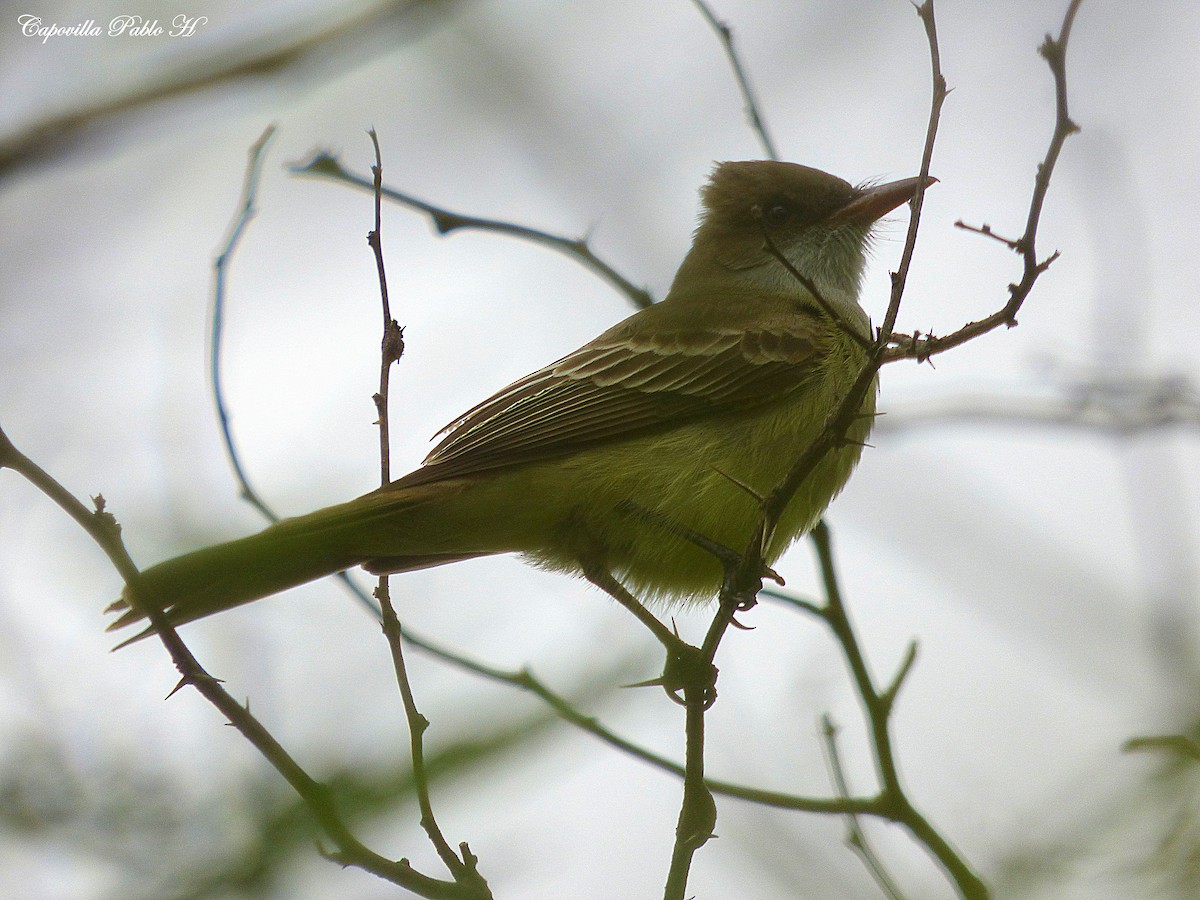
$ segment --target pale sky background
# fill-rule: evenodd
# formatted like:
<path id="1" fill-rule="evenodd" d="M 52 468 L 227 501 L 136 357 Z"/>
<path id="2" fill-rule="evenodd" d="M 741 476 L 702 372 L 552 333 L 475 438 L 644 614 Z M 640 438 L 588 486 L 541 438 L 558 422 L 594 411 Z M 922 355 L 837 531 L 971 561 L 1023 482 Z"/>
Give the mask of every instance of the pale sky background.
<path id="1" fill-rule="evenodd" d="M 378 469 L 373 407 L 379 320 L 369 195 L 285 171 L 323 148 L 364 174 L 371 161 L 368 126 L 381 135 L 386 183 L 453 209 L 591 238 L 594 251 L 661 297 L 688 245 L 700 187 L 715 160 L 761 157 L 719 44 L 690 3 L 614 0 L 400 3 L 386 16 L 380 3 L 0 2 L 0 422 L 14 442 L 80 496 L 103 493 L 140 565 L 261 527 L 237 493 L 221 449 L 206 372 L 212 261 L 237 202 L 248 146 L 275 122 L 255 218 L 232 266 L 227 324 L 227 391 L 244 460 L 261 494 L 287 515 L 369 491 Z M 1200 844 L 1196 774 L 1155 755 L 1120 752 L 1128 737 L 1196 729 L 1200 525 L 1196 147 L 1200 145 L 1200 7 L 1186 0 L 1141 5 L 1085 0 L 1068 53 L 1072 114 L 1084 130 L 1068 142 L 1043 218 L 1040 253 L 1062 250 L 1011 331 L 997 332 L 925 365 L 885 369 L 880 406 L 888 412 L 849 487 L 829 511 L 847 599 L 875 673 L 885 680 L 914 638 L 921 653 L 894 715 L 897 750 L 910 798 L 1004 897 L 1105 900 L 1190 896 L 1179 877 Z M 165 652 L 152 641 L 111 656 L 100 610 L 119 592 L 119 579 L 85 535 L 28 485 L 4 471 L 0 492 L 0 893 L 35 898 L 400 896 L 398 889 L 299 849 L 269 888 L 186 893 L 180 885 L 248 842 L 246 816 L 263 795 L 286 800 L 282 779 L 192 691 L 162 702 L 176 680 Z M 536 246 L 477 232 L 438 238 L 420 215 L 388 206 L 383 224 L 393 306 L 409 345 L 393 379 L 394 473 L 418 464 L 437 428 L 488 393 L 580 344 L 630 312 L 625 300 L 573 262 Z M 958 218 L 1016 236 L 1053 122 L 1052 82 L 1036 45 L 1059 25 L 1066 1 L 938 2 L 943 69 L 951 86 L 900 329 L 945 332 L 999 308 L 1021 267 L 1000 245 L 952 227 Z M 451 843 L 468 840 L 498 898 L 661 897 L 680 785 L 559 722 L 529 742 L 436 784 L 435 804 Z M 930 95 L 925 37 L 909 3 L 718 0 L 715 11 L 731 24 L 782 155 L 856 181 L 916 174 Z M 412 628 L 495 666 L 528 667 L 630 739 L 680 758 L 682 712 L 658 692 L 617 689 L 658 671 L 658 652 L 627 616 L 594 589 L 494 558 L 397 578 L 392 590 Z M 328 582 L 186 628 L 190 646 L 318 778 L 348 766 L 407 767 L 407 740 L 387 652 L 374 622 Z M 818 625 L 766 602 L 723 644 L 708 768 L 713 775 L 799 793 L 829 795 L 818 717 L 834 716 L 854 788 L 873 788 L 865 730 L 839 652 Z M 690 887 L 697 897 L 853 899 L 878 895 L 835 820 L 719 800 L 719 838 L 699 852 Z M 279 73 L 235 79 L 54 134 L 15 162 L 9 152 L 38 124 L 225 60 L 247 58 L 361 15 L 368 22 Z M 535 701 L 414 654 L 411 668 L 433 751 L 543 715 Z M 180 12 L 208 18 L 193 37 L 23 37 L 19 15 L 65 26 L 127 14 L 169 20 Z M 954 896 L 932 861 L 897 828 L 870 828 L 889 869 L 913 899 Z M 410 804 L 363 829 L 374 849 L 437 871 Z M 901 212 L 882 228 L 863 303 L 879 319 L 907 220 Z M 1092 421 L 1147 413 L 1139 387 L 1175 392 L 1153 410 L 1175 421 L 1124 431 L 1082 425 L 1064 413 L 1073 402 Z M 819 590 L 805 542 L 778 566 L 797 592 Z M 707 617 L 694 611 L 677 617 L 684 636 L 699 639 Z"/>

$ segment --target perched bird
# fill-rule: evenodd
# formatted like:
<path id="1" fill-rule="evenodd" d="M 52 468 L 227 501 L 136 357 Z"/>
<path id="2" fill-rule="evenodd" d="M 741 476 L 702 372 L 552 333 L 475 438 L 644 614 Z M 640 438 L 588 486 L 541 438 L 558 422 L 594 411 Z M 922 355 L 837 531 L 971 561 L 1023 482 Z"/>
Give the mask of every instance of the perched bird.
<path id="1" fill-rule="evenodd" d="M 453 421 L 420 468 L 357 499 L 273 524 L 260 533 L 175 557 L 145 570 L 142 583 L 175 624 L 188 622 L 354 566 L 377 574 L 407 571 L 513 551 L 539 567 L 578 574 L 605 572 L 645 601 L 704 601 L 719 591 L 723 572 L 716 558 L 687 537 L 687 531 L 741 552 L 759 524 L 756 494 L 769 494 L 817 435 L 863 367 L 871 323 L 857 300 L 872 226 L 880 217 L 914 197 L 920 178 L 860 187 L 813 168 L 773 160 L 719 163 L 701 192 L 702 210 L 692 244 L 664 300 L 641 310 L 561 359 L 509 385 Z M 876 395 L 869 391 L 844 446 L 828 453 L 795 494 L 770 537 L 765 558 L 768 565 L 814 524 L 852 472 L 871 425 Z M 122 613 L 109 629 L 123 627 L 143 617 L 124 597 L 109 608 Z M 769 248 L 779 251 L 796 271 L 789 271 Z"/>

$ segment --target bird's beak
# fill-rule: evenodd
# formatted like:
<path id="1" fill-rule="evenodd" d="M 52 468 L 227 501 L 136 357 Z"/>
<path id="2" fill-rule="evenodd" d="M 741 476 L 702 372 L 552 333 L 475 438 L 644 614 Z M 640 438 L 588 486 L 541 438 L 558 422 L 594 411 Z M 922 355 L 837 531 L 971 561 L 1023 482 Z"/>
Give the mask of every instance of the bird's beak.
<path id="1" fill-rule="evenodd" d="M 900 205 L 913 199 L 921 182 L 918 176 L 864 188 L 847 204 L 835 212 L 826 220 L 829 225 L 852 224 L 869 225 Z M 929 175 L 924 182 L 926 188 L 939 180 Z"/>

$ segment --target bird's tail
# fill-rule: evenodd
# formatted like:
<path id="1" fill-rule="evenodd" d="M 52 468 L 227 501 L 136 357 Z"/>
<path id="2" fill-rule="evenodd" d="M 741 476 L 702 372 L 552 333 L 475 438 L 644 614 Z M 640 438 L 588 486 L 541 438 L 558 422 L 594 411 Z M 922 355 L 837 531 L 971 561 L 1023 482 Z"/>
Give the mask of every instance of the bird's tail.
<path id="1" fill-rule="evenodd" d="M 255 535 L 208 547 L 160 563 L 142 571 L 141 584 L 150 599 L 161 606 L 173 626 L 186 623 L 358 565 L 363 561 L 361 550 L 354 552 L 364 526 L 361 509 L 345 503 L 304 516 L 284 520 Z M 107 628 L 112 631 L 142 620 L 145 615 L 129 601 L 128 589 L 106 611 L 120 614 Z M 140 639 L 153 631 L 149 628 L 125 643 Z"/>

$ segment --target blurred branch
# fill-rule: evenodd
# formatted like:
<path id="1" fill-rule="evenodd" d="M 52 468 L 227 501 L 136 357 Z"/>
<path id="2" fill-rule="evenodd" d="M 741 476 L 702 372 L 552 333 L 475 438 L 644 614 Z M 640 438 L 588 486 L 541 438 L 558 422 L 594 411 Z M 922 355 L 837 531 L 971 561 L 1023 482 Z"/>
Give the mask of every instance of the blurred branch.
<path id="1" fill-rule="evenodd" d="M 990 424 L 1036 425 L 1088 430 L 1115 436 L 1126 436 L 1168 427 L 1200 428 L 1200 390 L 1184 376 L 1173 375 L 1111 378 L 1098 371 L 1055 385 L 1049 395 L 1045 389 L 991 394 L 959 394 L 941 399 L 907 403 L 891 411 L 877 425 L 878 430 L 895 431 L 949 422 L 976 422 Z"/>
<path id="2" fill-rule="evenodd" d="M 210 382 L 223 442 L 241 497 L 251 504 L 268 522 L 275 523 L 281 518 L 252 486 L 238 449 L 225 396 L 222 361 L 224 312 L 226 307 L 228 269 L 248 225 L 256 213 L 255 202 L 258 181 L 266 148 L 276 129 L 270 125 L 250 148 L 239 207 L 230 225 L 225 242 L 214 263 L 214 289 L 210 312 Z M 379 606 L 343 571 L 335 576 L 361 604 L 378 617 L 380 613 Z"/>
<path id="3" fill-rule="evenodd" d="M 817 554 L 826 595 L 826 604 L 817 611 L 819 616 L 834 634 L 846 658 L 858 693 L 866 712 L 880 785 L 879 801 L 883 816 L 906 827 L 918 842 L 924 845 L 943 867 L 963 897 L 969 900 L 983 900 L 989 896 L 987 887 L 945 839 L 914 806 L 905 793 L 900 778 L 890 734 L 890 721 L 898 694 L 915 661 L 917 649 L 916 642 L 911 643 L 900 666 L 889 684 L 881 691 L 875 685 L 842 599 L 832 549 L 831 534 L 822 521 L 810 534 Z M 807 606 L 800 606 L 807 612 L 812 612 Z"/>
<path id="4" fill-rule="evenodd" d="M 1125 752 L 1145 751 L 1149 750 L 1170 752 L 1181 758 L 1194 762 L 1200 762 L 1200 743 L 1193 738 L 1185 735 L 1162 735 L 1132 738 L 1125 743 L 1122 748 Z"/>
<path id="5" fill-rule="evenodd" d="M 402 26 L 421 27 L 420 15 L 439 8 L 450 9 L 457 0 L 380 0 L 354 15 L 299 34 L 297 22 L 289 22 L 273 35 L 255 33 L 239 46 L 214 49 L 207 57 L 188 59 L 172 70 L 144 79 L 138 86 L 118 95 L 80 106 L 72 111 L 37 122 L 0 141 L 0 179 L 31 163 L 44 161 L 77 148 L 90 128 L 114 125 L 121 116 L 136 113 L 163 101 L 184 98 L 207 90 L 233 86 L 245 81 L 301 75 L 325 83 L 331 68 L 352 69 L 364 66 L 377 55 L 394 52 L 398 43 L 396 36 Z"/>
<path id="6" fill-rule="evenodd" d="M 891 900 L 905 900 L 903 895 L 870 844 L 856 814 L 852 812 L 845 815 L 848 830 L 847 843 L 860 859 L 884 894 Z M 842 765 L 837 740 L 837 728 L 827 713 L 822 716 L 822 733 L 825 742 L 826 756 L 832 779 L 840 797 L 846 799 L 850 797 L 849 785 Z"/>
<path id="7" fill-rule="evenodd" d="M 734 44 L 732 30 L 728 24 L 718 18 L 704 0 L 692 0 L 695 6 L 720 39 L 744 100 L 747 118 L 751 127 L 761 142 L 766 158 L 776 161 L 780 158 L 755 95 Z"/>
<path id="8" fill-rule="evenodd" d="M 384 187 L 381 192 L 387 199 L 427 214 L 438 234 L 447 235 L 458 229 L 471 229 L 504 234 L 554 249 L 581 263 L 626 296 L 635 307 L 643 308 L 652 304 L 655 300 L 646 290 L 635 286 L 612 267 L 592 252 L 585 238 L 572 239 L 506 221 L 476 217 L 447 210 L 405 193 Z M 346 170 L 334 155 L 319 151 L 307 163 L 290 165 L 289 171 L 297 175 L 328 178 L 337 182 L 365 190 L 373 190 L 373 182 Z"/>
<path id="9" fill-rule="evenodd" d="M 210 350 L 209 367 L 210 383 L 225 451 L 239 486 L 241 496 L 271 522 L 277 522 L 279 517 L 267 506 L 253 487 L 243 466 L 232 435 L 229 414 L 224 392 L 222 362 L 227 269 L 250 221 L 256 214 L 255 199 L 266 148 L 276 131 L 276 126 L 272 125 L 267 127 L 259 138 L 250 148 L 239 207 L 232 221 L 221 251 L 214 261 L 214 286 L 210 319 Z"/>

